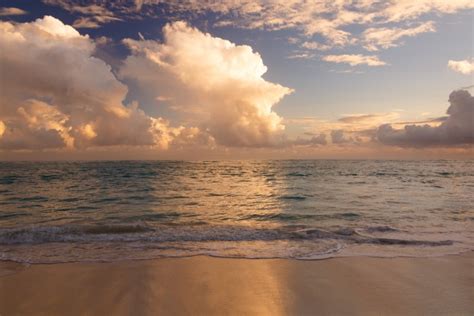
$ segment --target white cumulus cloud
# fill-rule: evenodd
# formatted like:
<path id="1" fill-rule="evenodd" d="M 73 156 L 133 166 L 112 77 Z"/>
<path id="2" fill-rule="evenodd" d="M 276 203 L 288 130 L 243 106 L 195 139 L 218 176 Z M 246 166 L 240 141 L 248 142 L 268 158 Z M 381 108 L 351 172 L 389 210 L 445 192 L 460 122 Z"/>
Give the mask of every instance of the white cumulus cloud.
<path id="1" fill-rule="evenodd" d="M 167 145 L 169 131 L 166 121 L 147 116 L 135 103 L 127 106 L 123 104 L 128 88 L 116 79 L 109 66 L 101 60 L 92 56 L 95 48 L 94 42 L 87 36 L 83 36 L 73 28 L 50 16 L 46 16 L 31 23 L 20 23 L 0 22 L 0 68 L 2 72 L 0 79 L 0 121 L 2 121 L 2 132 L 0 138 L 0 149 L 32 149 L 124 145 Z"/>
<path id="2" fill-rule="evenodd" d="M 470 59 L 472 60 L 459 60 L 461 61 L 449 60 L 448 63 L 448 67 L 454 71 L 461 73 L 461 74 L 468 75 L 474 72 L 474 59 Z"/>
<path id="3" fill-rule="evenodd" d="M 175 22 L 164 27 L 164 42 L 149 40 L 123 40 L 132 52 L 120 70 L 120 75 L 124 80 L 133 81 L 142 89 L 141 93 L 150 95 L 156 100 L 166 100 L 159 105 L 174 110 L 184 119 L 191 119 L 203 130 L 208 131 L 219 144 L 230 146 L 270 146 L 276 143 L 284 128 L 281 118 L 273 111 L 272 107 L 286 95 L 293 91 L 289 88 L 267 81 L 261 77 L 267 70 L 260 55 L 252 50 L 250 46 L 236 44 L 200 31 L 191 27 L 184 22 Z"/>

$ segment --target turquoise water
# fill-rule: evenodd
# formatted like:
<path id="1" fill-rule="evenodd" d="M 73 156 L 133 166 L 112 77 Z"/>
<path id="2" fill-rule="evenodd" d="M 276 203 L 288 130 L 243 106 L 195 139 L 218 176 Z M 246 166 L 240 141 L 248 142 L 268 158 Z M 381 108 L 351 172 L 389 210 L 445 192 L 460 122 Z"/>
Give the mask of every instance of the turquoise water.
<path id="1" fill-rule="evenodd" d="M 105 261 L 198 255 L 231 257 L 317 259 L 338 256 L 432 256 L 474 250 L 474 213 L 472 193 L 474 186 L 474 161 L 352 161 L 292 160 L 288 161 L 217 161 L 195 162 L 160 161 L 82 162 L 0 162 L 0 259 L 34 263 L 81 261 Z"/>

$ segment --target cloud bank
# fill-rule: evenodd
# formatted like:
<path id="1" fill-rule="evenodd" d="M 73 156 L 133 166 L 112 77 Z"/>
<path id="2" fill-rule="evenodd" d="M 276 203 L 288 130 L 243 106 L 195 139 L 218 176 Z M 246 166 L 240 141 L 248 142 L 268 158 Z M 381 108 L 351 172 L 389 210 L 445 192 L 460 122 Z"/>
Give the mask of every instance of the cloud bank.
<path id="1" fill-rule="evenodd" d="M 378 140 L 383 144 L 404 147 L 418 147 L 441 146 L 469 145 L 474 143 L 474 98 L 467 90 L 459 90 L 451 93 L 449 97 L 450 106 L 447 111 L 448 117 L 438 126 L 432 126 L 427 124 L 421 125 L 407 125 L 402 129 L 395 129 L 389 124 L 381 125 L 378 129 L 376 135 Z"/>
<path id="2" fill-rule="evenodd" d="M 410 36 L 433 31 L 434 27 L 433 22 L 420 22 L 427 16 L 449 14 L 474 8 L 472 0 L 389 0 L 385 1 L 375 0 L 336 1 L 332 0 L 319 0 L 315 1 L 297 0 L 286 1 L 280 0 L 234 0 L 212 1 L 178 0 L 137 0 L 133 1 L 87 0 L 79 2 L 72 0 L 43 0 L 46 4 L 57 5 L 71 12 L 84 11 L 84 17 L 101 25 L 114 20 L 110 18 L 136 18 L 162 16 L 165 12 L 172 20 L 181 19 L 185 16 L 204 16 L 212 12 L 216 17 L 215 26 L 229 26 L 248 29 L 282 30 L 293 29 L 298 31 L 303 38 L 310 38 L 317 34 L 325 40 L 319 47 L 342 47 L 355 44 L 359 42 L 372 50 L 397 46 L 401 37 Z M 360 25 L 371 28 L 361 36 L 346 29 L 348 25 Z M 399 24 L 394 28 L 386 25 Z M 99 11 L 96 7 L 101 7 L 104 11 Z M 419 26 L 412 27 L 417 21 Z"/>
<path id="3" fill-rule="evenodd" d="M 207 149 L 219 145 L 225 150 L 231 147 L 271 147 L 275 150 L 289 148 L 333 147 L 342 150 L 347 146 L 375 146 L 382 144 L 398 147 L 462 147 L 474 143 L 473 97 L 465 90 L 454 91 L 449 98 L 450 104 L 447 117 L 426 124 L 395 121 L 399 119 L 399 113 L 357 114 L 347 115 L 334 122 L 315 121 L 316 129 L 306 131 L 305 136 L 286 134 L 284 122 L 294 127 L 300 123 L 282 119 L 274 110 L 275 105 L 293 89 L 263 79 L 267 69 L 260 55 L 249 46 L 236 44 L 200 31 L 184 22 L 169 23 L 163 29 L 163 41 L 126 39 L 122 42 L 130 49 L 130 55 L 116 65 L 117 72 L 97 56 L 97 46 L 108 39 L 100 38 L 95 41 L 50 15 L 30 23 L 0 22 L 0 70 L 0 151 L 58 149 L 69 150 L 121 146 L 157 149 L 202 146 Z M 328 55 L 321 57 L 329 62 L 357 65 L 381 66 L 386 64 L 375 56 L 357 55 Z M 134 99 L 135 95 L 144 95 L 149 102 L 145 107 L 142 100 Z M 163 115 L 150 115 L 149 108 L 160 110 Z"/>
<path id="4" fill-rule="evenodd" d="M 94 55 L 97 44 L 87 36 L 82 35 L 75 29 L 49 15 L 30 23 L 20 23 L 0 22 L 0 67 L 2 71 L 0 78 L 0 149 L 7 150 L 78 148 L 109 146 L 146 146 L 166 148 L 172 144 L 179 146 L 194 144 L 210 146 L 215 142 L 222 145 L 256 147 L 277 145 L 280 141 L 284 127 L 281 118 L 271 109 L 281 98 L 290 93 L 291 89 L 264 80 L 262 76 L 267 70 L 259 54 L 252 51 L 252 47 L 236 45 L 230 42 L 199 31 L 182 22 L 176 22 L 163 27 L 165 42 L 123 40 L 132 52 L 119 70 L 120 79 L 116 77 L 110 66 Z M 161 117 L 152 117 L 145 113 L 136 101 L 124 104 L 130 89 L 121 80 L 135 81 L 143 92 L 153 95 L 156 102 L 155 106 L 166 107 L 169 111 L 177 113 L 174 126 Z M 188 122 L 187 127 L 182 126 L 181 122 Z"/>

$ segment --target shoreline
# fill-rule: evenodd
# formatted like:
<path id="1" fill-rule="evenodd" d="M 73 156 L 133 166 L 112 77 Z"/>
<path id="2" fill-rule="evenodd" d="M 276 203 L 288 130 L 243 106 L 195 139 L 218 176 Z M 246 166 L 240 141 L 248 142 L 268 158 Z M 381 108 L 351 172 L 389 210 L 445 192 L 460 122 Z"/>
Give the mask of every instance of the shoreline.
<path id="1" fill-rule="evenodd" d="M 349 259 L 353 258 L 360 259 L 365 258 L 389 260 L 392 259 L 423 259 L 447 257 L 466 256 L 472 255 L 474 260 L 474 249 L 467 250 L 457 253 L 449 253 L 420 256 L 402 255 L 395 256 L 359 255 L 360 254 L 352 255 L 345 255 L 315 258 L 294 258 L 272 257 L 263 257 L 259 258 L 249 257 L 237 257 L 202 254 L 175 256 L 168 256 L 148 258 L 138 258 L 134 259 L 132 258 L 113 260 L 90 260 L 47 262 L 23 262 L 10 259 L 0 259 L 0 268 L 3 263 L 8 263 L 31 266 L 42 265 L 80 264 L 82 263 L 87 264 L 100 264 L 123 263 L 128 263 L 138 261 L 150 261 L 172 259 L 205 258 L 217 259 L 240 260 L 261 261 L 270 260 L 286 260 L 291 261 L 314 262 L 324 261 L 336 259 Z"/>
<path id="2" fill-rule="evenodd" d="M 263 315 L 302 314 L 411 314 L 474 314 L 473 292 L 474 286 L 474 251 L 461 254 L 418 258 L 337 257 L 315 260 L 220 258 L 204 256 L 117 261 L 113 262 L 87 262 L 40 264 L 25 264 L 0 261 L 0 302 L 0 315 L 35 314 L 86 314 L 144 315 L 161 314 L 233 315 L 240 314 Z"/>

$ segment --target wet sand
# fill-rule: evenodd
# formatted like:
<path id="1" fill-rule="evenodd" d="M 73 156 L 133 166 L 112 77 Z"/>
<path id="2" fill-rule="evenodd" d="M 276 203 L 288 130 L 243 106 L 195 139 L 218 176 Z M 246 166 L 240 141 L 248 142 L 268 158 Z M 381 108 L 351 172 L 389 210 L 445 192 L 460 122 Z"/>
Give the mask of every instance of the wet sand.
<path id="1" fill-rule="evenodd" d="M 79 263 L 44 265 L 24 265 L 8 262 L 0 262 L 0 315 L 217 315 L 370 315 L 474 315 L 474 253 L 430 258 L 396 258 L 390 259 L 361 257 L 349 258 L 339 258 L 317 261 L 227 259 L 204 257 L 178 258 L 106 263 Z"/>

